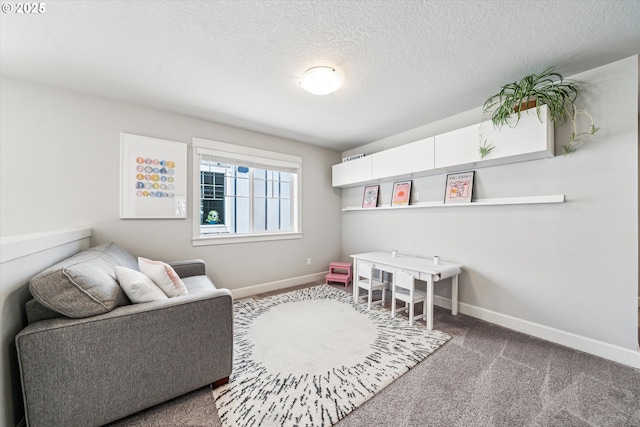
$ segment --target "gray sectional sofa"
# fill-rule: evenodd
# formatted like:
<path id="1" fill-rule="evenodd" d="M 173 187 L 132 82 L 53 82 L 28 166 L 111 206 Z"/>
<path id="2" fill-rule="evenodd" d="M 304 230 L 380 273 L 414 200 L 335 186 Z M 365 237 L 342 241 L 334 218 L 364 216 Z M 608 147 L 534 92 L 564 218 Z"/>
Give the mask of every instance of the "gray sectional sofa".
<path id="1" fill-rule="evenodd" d="M 90 248 L 47 269 L 32 279 L 30 289 L 35 298 L 26 304 L 28 324 L 15 338 L 22 384 L 27 426 L 95 426 L 105 424 L 207 385 L 226 382 L 232 370 L 233 336 L 233 299 L 228 289 L 217 289 L 206 275 L 204 261 L 198 260 L 170 264 L 189 290 L 187 295 L 159 301 L 131 304 L 116 281 L 114 267 L 118 265 L 137 270 L 137 260 L 123 248 L 111 243 Z"/>

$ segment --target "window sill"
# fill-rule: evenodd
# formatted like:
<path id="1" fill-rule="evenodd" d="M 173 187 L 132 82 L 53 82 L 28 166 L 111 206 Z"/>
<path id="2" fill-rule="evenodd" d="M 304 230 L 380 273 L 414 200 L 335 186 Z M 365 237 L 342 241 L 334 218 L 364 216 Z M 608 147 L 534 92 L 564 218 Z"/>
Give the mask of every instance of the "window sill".
<path id="1" fill-rule="evenodd" d="M 279 233 L 257 234 L 229 235 L 207 235 L 195 237 L 192 240 L 192 246 L 201 246 L 227 244 L 243 243 L 284 240 L 297 239 L 302 238 L 302 232 L 292 232 L 288 233 Z"/>

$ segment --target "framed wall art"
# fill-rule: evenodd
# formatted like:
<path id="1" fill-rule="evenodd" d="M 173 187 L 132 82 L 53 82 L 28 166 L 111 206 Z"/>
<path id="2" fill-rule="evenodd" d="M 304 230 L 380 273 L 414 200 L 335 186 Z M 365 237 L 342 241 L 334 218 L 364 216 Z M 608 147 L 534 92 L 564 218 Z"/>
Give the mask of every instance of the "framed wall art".
<path id="1" fill-rule="evenodd" d="M 451 174 L 447 174 L 444 203 L 471 203 L 474 178 L 475 171 L 473 171 Z"/>
<path id="2" fill-rule="evenodd" d="M 412 182 L 411 179 L 407 181 L 403 181 L 395 182 L 393 186 L 393 191 L 391 205 L 392 206 L 410 205 L 410 198 Z"/>
<path id="3" fill-rule="evenodd" d="M 378 199 L 379 185 L 374 185 L 370 186 L 366 186 L 364 190 L 363 201 L 362 208 L 373 208 L 377 207 Z"/>
<path id="4" fill-rule="evenodd" d="M 120 219 L 129 219 L 158 218 L 179 219 L 187 217 L 187 145 L 183 143 L 121 133 L 120 156 Z"/>

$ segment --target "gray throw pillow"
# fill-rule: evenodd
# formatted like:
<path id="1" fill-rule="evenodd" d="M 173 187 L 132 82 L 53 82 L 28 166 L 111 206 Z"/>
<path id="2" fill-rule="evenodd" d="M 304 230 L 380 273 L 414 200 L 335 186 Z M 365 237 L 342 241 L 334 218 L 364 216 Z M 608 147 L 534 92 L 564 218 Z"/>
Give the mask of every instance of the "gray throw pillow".
<path id="1" fill-rule="evenodd" d="M 81 252 L 56 264 L 35 276 L 30 283 L 30 290 L 35 299 L 46 307 L 71 318 L 79 318 L 88 317 L 109 312 L 118 306 L 127 305 L 129 301 L 115 277 L 115 266 L 123 266 L 137 270 L 137 260 L 125 250 L 114 243 L 100 245 Z"/>

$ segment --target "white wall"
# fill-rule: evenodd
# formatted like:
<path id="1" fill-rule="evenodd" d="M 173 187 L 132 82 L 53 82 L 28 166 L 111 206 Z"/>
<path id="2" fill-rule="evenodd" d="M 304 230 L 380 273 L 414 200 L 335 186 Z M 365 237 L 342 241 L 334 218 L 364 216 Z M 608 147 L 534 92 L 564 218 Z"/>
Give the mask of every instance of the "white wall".
<path id="1" fill-rule="evenodd" d="M 343 212 L 342 230 L 343 256 L 360 252 L 397 249 L 401 252 L 418 256 L 440 255 L 442 259 L 464 264 L 460 285 L 461 311 L 626 363 L 639 365 L 637 328 L 638 258 L 638 58 L 633 57 L 571 77 L 586 82 L 579 104 L 591 113 L 602 130 L 594 137 L 585 137 L 585 143 L 574 153 L 563 157 L 560 146 L 567 141 L 569 129 L 566 125 L 556 130 L 556 158 L 476 169 L 474 198 L 485 198 L 564 194 L 567 200 L 563 204 Z M 482 112 L 478 109 L 452 118 L 349 151 L 369 153 L 479 121 Z M 420 202 L 442 200 L 446 174 L 414 179 L 414 191 L 420 192 Z M 361 205 L 363 187 L 343 190 L 343 207 Z M 380 197 L 389 204 L 392 183 L 382 183 Z M 442 286 L 436 293 L 445 298 L 451 294 Z"/>
<path id="2" fill-rule="evenodd" d="M 91 229 L 75 229 L 62 232 L 32 234 L 25 236 L 5 238 L 0 238 L 0 317 L 2 328 L 1 332 L 0 373 L 2 380 L 0 384 L 0 425 L 5 426 L 17 425 L 24 415 L 15 341 L 15 336 L 24 326 L 25 320 L 24 305 L 31 297 L 26 285 L 31 277 L 53 264 L 90 246 Z"/>
<path id="3" fill-rule="evenodd" d="M 169 261 L 198 258 L 206 260 L 208 274 L 218 286 L 232 289 L 238 295 L 292 285 L 323 277 L 329 262 L 341 258 L 340 191 L 331 188 L 331 165 L 340 161 L 340 153 L 305 144 L 137 106 L 10 79 L 2 78 L 0 82 L 0 195 L 0 234 L 3 238 L 70 228 L 87 227 L 93 229 L 92 244 L 114 241 L 138 255 Z M 302 191 L 302 213 L 303 239 L 197 247 L 191 245 L 192 221 L 191 202 L 187 220 L 119 220 L 119 148 L 121 132 L 189 143 L 193 136 L 302 156 L 303 160 Z M 37 269 L 24 273 L 16 280 L 7 281 L 8 267 L 2 266 L 2 375 L 4 379 L 0 400 L 4 416 L 0 424 L 12 425 L 21 418 L 21 397 L 16 386 L 17 368 L 13 338 L 24 324 L 24 302 L 29 296 L 27 286 L 29 278 L 56 261 L 45 253 L 38 253 L 30 258 L 29 264 Z M 9 377 L 13 382 L 13 395 L 9 389 Z M 307 266 L 307 258 L 312 258 L 312 266 Z M 81 248 L 70 246 L 75 252 Z"/>
<path id="4" fill-rule="evenodd" d="M 2 194 L 0 236 L 8 236 L 70 227 L 87 226 L 93 228 L 92 244 L 114 241 L 138 255 L 170 261 L 200 257 L 206 261 L 208 273 L 219 287 L 236 289 L 295 278 L 302 278 L 327 270 L 329 262 L 341 256 L 340 191 L 331 188 L 331 165 L 341 160 L 338 152 L 279 138 L 105 99 L 97 98 L 5 78 L 1 80 L 1 140 L 0 189 Z M 192 223 L 191 202 L 187 220 L 119 220 L 119 144 L 120 132 L 190 143 L 192 136 L 302 156 L 303 160 L 302 195 L 302 221 L 304 235 L 302 239 L 259 243 L 193 247 L 191 243 Z M 312 258 L 312 265 L 307 267 L 306 258 Z"/>

